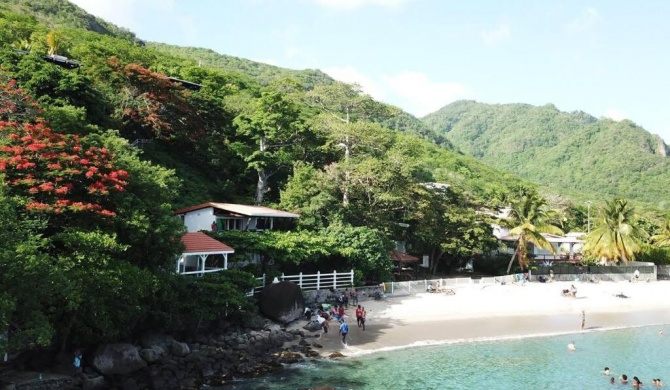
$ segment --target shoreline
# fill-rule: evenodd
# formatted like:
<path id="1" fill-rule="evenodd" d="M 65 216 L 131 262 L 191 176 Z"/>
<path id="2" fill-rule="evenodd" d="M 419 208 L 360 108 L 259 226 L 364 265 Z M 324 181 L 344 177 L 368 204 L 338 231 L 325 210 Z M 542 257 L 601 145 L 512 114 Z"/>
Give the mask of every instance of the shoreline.
<path id="1" fill-rule="evenodd" d="M 670 331 L 670 302 L 663 298 L 670 295 L 670 282 L 661 281 L 648 283 L 604 282 L 598 284 L 574 283 L 578 290 L 577 298 L 562 297 L 561 290 L 570 286 L 570 282 L 545 283 L 530 283 L 524 286 L 510 285 L 483 286 L 479 285 L 458 286 L 454 296 L 437 293 L 420 293 L 416 295 L 403 297 L 390 297 L 382 301 L 367 301 L 359 303 L 368 311 L 365 331 L 357 327 L 353 306 L 348 307 L 345 318 L 349 326 L 346 347 L 342 343 L 338 331 L 339 322 L 331 320 L 329 334 L 310 340 L 324 347 L 317 351 L 324 357 L 337 351 L 346 357 L 363 355 L 399 349 L 442 344 L 492 341 L 568 334 L 583 335 L 593 332 L 635 327 L 658 326 L 666 332 Z M 580 330 L 582 309 L 586 314 L 585 330 Z M 616 298 L 621 292 L 629 298 Z M 298 327 L 302 327 L 305 321 L 300 321 Z"/>

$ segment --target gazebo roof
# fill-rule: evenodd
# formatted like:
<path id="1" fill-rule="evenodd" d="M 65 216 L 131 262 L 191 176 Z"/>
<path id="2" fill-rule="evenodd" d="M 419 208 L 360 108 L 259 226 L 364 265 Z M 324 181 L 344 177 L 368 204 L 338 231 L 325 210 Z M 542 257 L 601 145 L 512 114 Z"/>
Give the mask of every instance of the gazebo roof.
<path id="1" fill-rule="evenodd" d="M 404 263 L 417 262 L 419 261 L 419 258 L 397 250 L 392 250 L 389 254 L 391 260 Z"/>
<path id="2" fill-rule="evenodd" d="M 180 238 L 185 247 L 183 255 L 206 254 L 225 254 L 234 253 L 234 249 L 231 247 L 201 232 L 191 232 L 185 234 Z"/>

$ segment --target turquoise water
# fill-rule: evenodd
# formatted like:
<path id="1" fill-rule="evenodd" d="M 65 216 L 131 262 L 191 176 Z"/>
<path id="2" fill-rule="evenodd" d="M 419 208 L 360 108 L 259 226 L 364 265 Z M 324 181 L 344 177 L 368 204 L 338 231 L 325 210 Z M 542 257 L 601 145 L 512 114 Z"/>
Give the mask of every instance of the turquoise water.
<path id="1" fill-rule="evenodd" d="M 279 374 L 233 384 L 223 389 L 306 389 L 322 386 L 333 386 L 337 389 L 571 389 L 615 389 L 632 388 L 631 383 L 611 385 L 603 370 L 607 365 L 617 380 L 623 374 L 640 378 L 646 389 L 657 388 L 651 385 L 651 378 L 662 378 L 665 388 L 670 388 L 670 329 L 666 326 L 591 331 L 582 333 L 482 342 L 456 343 L 418 347 L 381 352 L 336 361 L 324 360 L 289 366 Z M 569 352 L 566 345 L 573 340 L 578 350 Z M 659 328 L 666 328 L 664 336 L 658 334 Z"/>

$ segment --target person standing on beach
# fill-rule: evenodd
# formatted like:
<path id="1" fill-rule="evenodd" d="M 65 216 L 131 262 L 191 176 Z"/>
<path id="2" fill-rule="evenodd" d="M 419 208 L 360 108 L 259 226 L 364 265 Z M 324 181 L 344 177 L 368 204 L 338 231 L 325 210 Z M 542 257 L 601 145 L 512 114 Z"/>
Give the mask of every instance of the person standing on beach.
<path id="1" fill-rule="evenodd" d="M 586 311 L 582 310 L 581 315 L 581 323 L 580 330 L 583 331 L 585 327 L 585 312 Z"/>
<path id="2" fill-rule="evenodd" d="M 361 323 L 362 313 L 361 305 L 358 305 L 355 312 L 357 320 L 357 323 L 358 327 L 361 327 Z"/>
<path id="3" fill-rule="evenodd" d="M 362 330 L 365 331 L 366 312 L 366 311 L 364 307 L 362 307 L 362 313 L 361 320 Z"/>
<path id="4" fill-rule="evenodd" d="M 345 346 L 346 344 L 346 337 L 348 333 L 348 326 L 344 319 L 341 321 L 339 332 L 342 336 L 342 342 Z"/>

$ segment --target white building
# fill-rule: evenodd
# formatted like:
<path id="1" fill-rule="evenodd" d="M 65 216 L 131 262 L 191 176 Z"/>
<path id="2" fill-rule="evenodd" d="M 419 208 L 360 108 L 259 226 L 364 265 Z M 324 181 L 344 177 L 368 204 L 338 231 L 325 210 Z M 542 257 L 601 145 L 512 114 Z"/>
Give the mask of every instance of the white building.
<path id="1" fill-rule="evenodd" d="M 195 232 L 204 230 L 209 231 L 241 230 L 250 231 L 255 231 L 272 230 L 277 220 L 282 219 L 294 219 L 299 218 L 299 215 L 266 207 L 224 203 L 211 202 L 176 210 L 175 214 L 181 217 L 186 227 L 188 232 Z"/>

